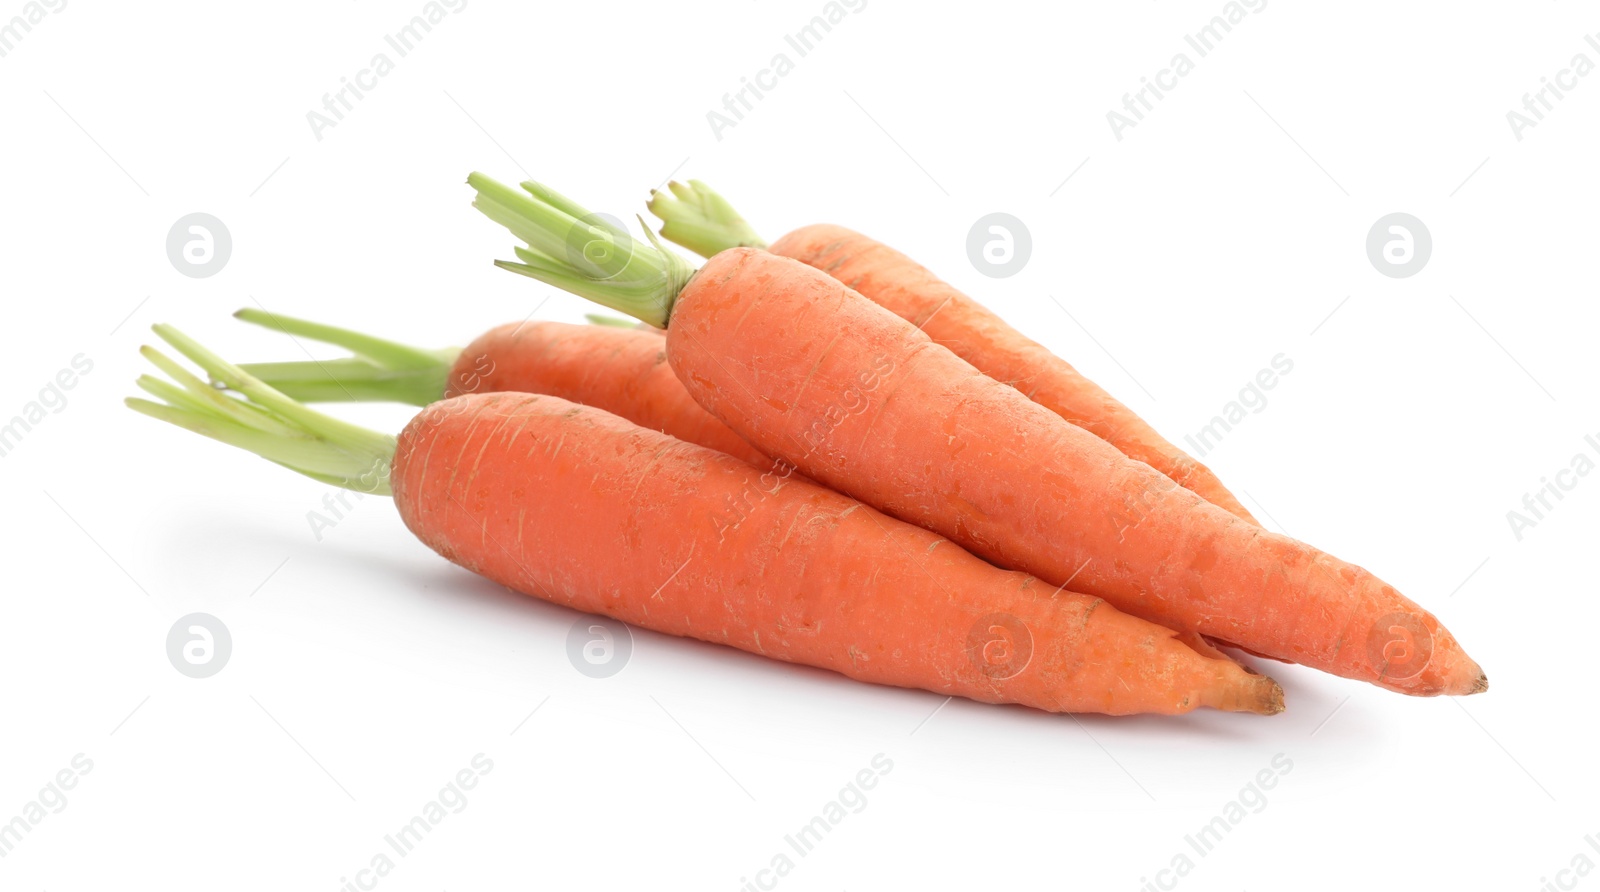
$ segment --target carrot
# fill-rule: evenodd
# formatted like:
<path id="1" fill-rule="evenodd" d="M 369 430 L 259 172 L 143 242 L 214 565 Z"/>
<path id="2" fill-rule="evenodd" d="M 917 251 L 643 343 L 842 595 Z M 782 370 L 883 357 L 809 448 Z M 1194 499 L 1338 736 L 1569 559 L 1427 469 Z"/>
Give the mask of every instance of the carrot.
<path id="1" fill-rule="evenodd" d="M 509 323 L 490 330 L 463 349 L 425 350 L 342 329 L 255 309 L 242 309 L 235 317 L 294 336 L 330 343 L 353 351 L 357 356 L 339 360 L 244 364 L 242 370 L 295 400 L 306 402 L 359 401 L 392 401 L 424 406 L 443 398 L 473 392 L 512 391 L 545 394 L 600 408 L 644 426 L 730 455 L 762 468 L 774 468 L 774 463 L 697 404 L 684 389 L 666 361 L 664 339 L 652 330 L 610 325 L 581 326 L 548 321 Z"/>
<path id="2" fill-rule="evenodd" d="M 664 222 L 660 235 L 705 257 L 734 246 L 760 247 L 819 269 L 916 326 L 987 375 L 1017 388 L 1032 400 L 1117 447 L 1126 456 L 1147 463 L 1182 486 L 1249 522 L 1260 524 L 1210 469 L 1168 441 L 1132 410 L 1059 357 L 1007 324 L 1003 319 L 905 255 L 880 242 L 840 226 L 823 224 L 801 227 L 768 246 L 724 198 L 703 183 L 692 179 L 687 185 L 672 181 L 669 194 L 653 191 L 648 208 Z"/>
<path id="3" fill-rule="evenodd" d="M 326 483 L 392 496 L 405 526 L 437 553 L 502 585 L 541 599 L 674 635 L 697 638 L 777 659 L 830 669 L 859 680 L 1060 711 L 1184 713 L 1201 706 L 1269 714 L 1281 710 L 1281 688 L 1227 661 L 1208 658 L 1178 642 L 1171 631 L 1119 612 L 1095 598 L 1060 591 L 1024 574 L 995 569 L 932 533 L 888 518 L 859 503 L 809 482 L 780 482 L 732 457 L 637 426 L 610 413 L 550 396 L 508 393 L 469 394 L 423 408 L 396 439 L 358 428 L 301 406 L 167 326 L 155 327 L 162 338 L 241 398 L 218 391 L 151 347 L 144 353 L 177 383 L 146 376 L 139 385 L 165 402 L 129 399 L 133 409 L 248 450 Z M 724 507 L 734 495 L 749 498 L 736 524 L 720 523 Z"/>
<path id="4" fill-rule="evenodd" d="M 783 477 L 798 476 L 787 461 L 769 459 L 694 401 L 668 365 L 661 330 L 637 321 L 616 322 L 614 317 L 589 317 L 597 328 L 542 321 L 503 325 L 483 335 L 466 348 L 429 351 L 262 310 L 243 309 L 235 317 L 288 334 L 343 346 L 359 355 L 341 360 L 243 364 L 239 368 L 293 399 L 304 402 L 389 401 L 425 406 L 441 398 L 464 394 L 506 391 L 544 394 L 603 409 L 642 426 L 725 453 Z M 1184 633 L 1180 640 L 1209 657 L 1232 659 L 1198 635 Z"/>
<path id="5" fill-rule="evenodd" d="M 543 280 L 667 329 L 668 360 L 694 398 L 764 453 L 788 459 L 811 479 L 945 536 L 983 558 L 1100 596 L 1129 613 L 1264 654 L 1413 695 L 1466 694 L 1487 689 L 1487 678 L 1437 619 L 1372 574 L 1309 546 L 1245 522 L 971 366 L 916 327 L 810 266 L 752 248 L 721 251 L 690 277 L 673 268 L 683 261 L 658 246 L 632 245 L 626 262 L 601 271 L 575 253 L 564 263 L 552 259 L 551 247 L 573 239 L 614 240 L 614 234 L 587 226 L 562 207 L 474 173 L 475 206 L 530 242 L 519 263 L 496 261 L 500 267 Z"/>

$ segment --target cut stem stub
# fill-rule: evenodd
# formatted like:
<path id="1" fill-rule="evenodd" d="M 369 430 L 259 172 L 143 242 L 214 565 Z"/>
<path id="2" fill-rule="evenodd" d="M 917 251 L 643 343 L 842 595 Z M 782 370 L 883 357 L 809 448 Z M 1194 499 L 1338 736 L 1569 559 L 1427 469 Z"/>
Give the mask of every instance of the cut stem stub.
<path id="1" fill-rule="evenodd" d="M 544 185 L 531 181 L 522 183 L 520 191 L 475 172 L 467 180 L 476 191 L 474 207 L 508 229 L 528 246 L 514 249 L 521 262 L 495 261 L 498 267 L 536 279 L 659 328 L 666 328 L 675 298 L 696 270 L 678 255 L 667 249 L 647 226 L 644 230 L 648 244 L 632 239 L 619 221 L 587 210 Z"/>
<path id="2" fill-rule="evenodd" d="M 650 212 L 663 221 L 661 236 L 707 259 L 724 250 L 735 247 L 767 248 L 767 244 L 725 198 L 701 181 L 690 179 L 687 184 L 674 181 L 668 184 L 669 193 L 653 191 L 647 205 Z"/>

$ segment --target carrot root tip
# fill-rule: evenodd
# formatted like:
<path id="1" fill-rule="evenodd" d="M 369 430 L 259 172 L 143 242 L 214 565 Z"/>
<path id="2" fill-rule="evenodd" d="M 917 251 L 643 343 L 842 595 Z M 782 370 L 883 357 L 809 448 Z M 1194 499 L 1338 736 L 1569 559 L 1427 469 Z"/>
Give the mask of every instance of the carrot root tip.
<path id="1" fill-rule="evenodd" d="M 1215 700 L 1203 699 L 1202 704 L 1226 711 L 1251 713 L 1267 716 L 1279 714 L 1285 710 L 1285 692 L 1274 679 L 1263 675 L 1246 675 L 1233 683 Z"/>

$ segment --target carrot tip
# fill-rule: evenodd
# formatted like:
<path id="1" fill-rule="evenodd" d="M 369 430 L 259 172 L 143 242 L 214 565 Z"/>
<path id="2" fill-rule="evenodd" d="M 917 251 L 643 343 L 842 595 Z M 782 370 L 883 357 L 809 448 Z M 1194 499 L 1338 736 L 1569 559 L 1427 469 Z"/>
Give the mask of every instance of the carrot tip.
<path id="1" fill-rule="evenodd" d="M 1486 673 L 1480 671 L 1478 678 L 1474 683 L 1471 689 L 1466 692 L 1468 695 L 1486 692 L 1489 687 L 1489 682 Z"/>
<path id="2" fill-rule="evenodd" d="M 1280 685 L 1269 677 L 1259 676 L 1261 682 L 1258 686 L 1258 699 L 1251 711 L 1261 715 L 1277 715 L 1285 710 L 1285 693 Z"/>
<path id="3" fill-rule="evenodd" d="M 1281 686 L 1268 676 L 1247 674 L 1236 664 L 1229 663 L 1225 671 L 1228 677 L 1226 681 L 1202 693 L 1199 705 L 1230 712 L 1246 712 L 1261 715 L 1277 715 L 1285 710 L 1285 694 Z"/>

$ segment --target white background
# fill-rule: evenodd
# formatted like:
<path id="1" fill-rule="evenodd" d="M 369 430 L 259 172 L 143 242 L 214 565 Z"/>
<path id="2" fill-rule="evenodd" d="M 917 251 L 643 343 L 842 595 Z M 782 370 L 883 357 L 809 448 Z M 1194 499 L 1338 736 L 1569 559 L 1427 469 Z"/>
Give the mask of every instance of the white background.
<path id="1" fill-rule="evenodd" d="M 3 889 L 339 889 L 478 752 L 495 767 L 379 889 L 741 888 L 879 752 L 894 769 L 778 888 L 1141 888 L 1184 851 L 1196 862 L 1178 889 L 1539 888 L 1582 854 L 1600 864 L 1592 708 L 1599 475 L 1587 477 L 1519 542 L 1505 516 L 1600 433 L 1594 391 L 1597 76 L 1589 76 L 1519 142 L 1505 115 L 1586 46 L 1600 19 L 1577 4 L 1267 4 L 1203 59 L 1182 41 L 1224 8 L 1220 1 L 1081 5 L 867 3 L 801 59 L 783 41 L 823 8 L 822 0 L 575 4 L 473 2 L 441 23 L 320 141 L 305 117 L 423 7 L 422 1 L 113 4 L 71 0 L 0 57 L 0 226 L 5 340 L 0 421 L 20 411 L 78 353 L 94 362 L 68 399 L 0 461 L 6 576 L 0 638 L 0 820 L 10 820 L 79 752 L 95 767 L 0 863 Z M 1268 401 L 1204 458 L 1267 524 L 1370 568 L 1440 615 L 1488 671 L 1494 689 L 1470 700 L 1414 700 L 1293 667 L 1270 667 L 1289 694 L 1281 717 L 1073 718 L 892 690 L 640 631 L 625 671 L 605 681 L 579 676 L 564 654 L 575 614 L 509 594 L 448 564 L 411 539 L 386 501 L 369 497 L 318 542 L 307 522 L 328 488 L 124 410 L 151 322 L 172 321 L 236 360 L 303 358 L 292 342 L 227 318 L 253 304 L 437 347 L 526 315 L 578 321 L 583 303 L 489 265 L 513 240 L 470 209 L 469 170 L 513 181 L 530 175 L 625 219 L 669 176 L 703 178 L 725 192 L 769 239 L 805 222 L 841 222 L 899 246 L 1097 379 L 1176 442 L 1198 430 L 1279 352 L 1294 363 Z M 180 676 L 164 654 L 168 627 L 193 610 L 218 615 L 233 632 L 232 660 L 210 680 Z M 1432 230 L 1432 261 L 1408 279 L 1380 277 L 1363 251 L 1368 227 L 1393 210 L 1415 214 Z M 232 231 L 233 257 L 212 279 L 179 276 L 164 252 L 168 227 L 194 210 L 217 215 Z M 993 210 L 1023 219 L 1036 249 L 1020 275 L 990 280 L 965 258 L 967 228 Z M 1294 766 L 1212 853 L 1200 858 L 1185 843 L 1281 752 Z M 1105 116 L 1180 51 L 1196 69 L 1119 142 Z M 706 114 L 783 51 L 796 65 L 736 126 L 714 136 Z M 408 411 L 382 406 L 348 416 L 396 430 Z"/>

